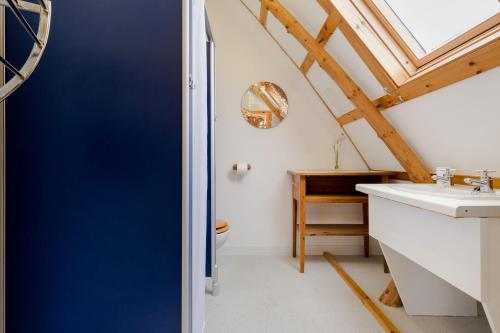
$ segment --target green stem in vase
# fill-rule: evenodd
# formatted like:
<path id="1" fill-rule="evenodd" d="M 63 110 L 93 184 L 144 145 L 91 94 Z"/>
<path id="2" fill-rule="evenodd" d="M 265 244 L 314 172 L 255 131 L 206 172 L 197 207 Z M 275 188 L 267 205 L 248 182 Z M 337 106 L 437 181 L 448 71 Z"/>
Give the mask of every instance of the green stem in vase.
<path id="1" fill-rule="evenodd" d="M 340 133 L 337 138 L 335 143 L 333 146 L 334 153 L 335 159 L 335 164 L 334 169 L 337 170 L 339 169 L 339 157 L 340 145 L 341 141 L 345 136 L 345 134 L 344 133 Z"/>

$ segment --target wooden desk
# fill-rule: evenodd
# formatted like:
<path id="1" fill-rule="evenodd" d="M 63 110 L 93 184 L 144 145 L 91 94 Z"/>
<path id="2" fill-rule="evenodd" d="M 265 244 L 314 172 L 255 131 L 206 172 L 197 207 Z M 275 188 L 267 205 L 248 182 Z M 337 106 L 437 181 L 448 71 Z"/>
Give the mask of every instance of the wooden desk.
<path id="1" fill-rule="evenodd" d="M 300 272 L 304 273 L 305 241 L 306 236 L 363 236 L 365 256 L 369 256 L 368 213 L 368 196 L 355 190 L 355 185 L 361 183 L 388 183 L 388 177 L 395 174 L 394 172 L 378 171 L 319 171 L 289 170 L 288 172 L 292 178 L 293 218 L 293 242 L 292 255 L 296 258 L 297 236 L 297 225 L 300 236 Z M 306 203 L 361 203 L 363 206 L 363 224 L 306 224 Z M 297 224 L 297 216 L 299 216 L 299 221 Z"/>

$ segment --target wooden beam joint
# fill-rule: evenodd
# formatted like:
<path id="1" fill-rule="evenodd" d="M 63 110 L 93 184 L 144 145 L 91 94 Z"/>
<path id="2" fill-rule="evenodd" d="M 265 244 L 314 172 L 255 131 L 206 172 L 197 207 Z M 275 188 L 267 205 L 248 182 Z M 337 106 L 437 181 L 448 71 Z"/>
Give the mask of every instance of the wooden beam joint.
<path id="1" fill-rule="evenodd" d="M 261 0 L 260 12 L 259 19 L 260 23 L 264 26 L 266 26 L 267 22 L 268 13 L 268 9 Z"/>
<path id="2" fill-rule="evenodd" d="M 322 46 L 326 45 L 329 40 L 341 22 L 341 18 L 336 15 L 329 15 L 323 24 L 315 40 Z M 315 61 L 314 57 L 309 51 L 308 53 L 299 69 L 305 74 L 307 73 Z"/>

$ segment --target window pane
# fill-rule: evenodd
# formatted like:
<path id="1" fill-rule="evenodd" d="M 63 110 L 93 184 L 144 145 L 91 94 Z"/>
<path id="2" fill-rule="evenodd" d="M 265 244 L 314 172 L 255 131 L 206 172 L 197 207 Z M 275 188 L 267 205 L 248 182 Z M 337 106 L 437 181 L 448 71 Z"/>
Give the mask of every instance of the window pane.
<path id="1" fill-rule="evenodd" d="M 451 40 L 481 23 L 500 12 L 500 4 L 499 0 L 384 0 L 401 22 L 402 24 L 420 45 L 424 53 L 429 53 Z"/>

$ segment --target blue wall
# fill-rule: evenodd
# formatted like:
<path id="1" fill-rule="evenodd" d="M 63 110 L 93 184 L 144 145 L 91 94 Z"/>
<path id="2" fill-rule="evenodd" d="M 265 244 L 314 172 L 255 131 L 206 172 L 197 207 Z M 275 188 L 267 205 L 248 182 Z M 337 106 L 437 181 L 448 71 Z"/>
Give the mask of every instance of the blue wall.
<path id="1" fill-rule="evenodd" d="M 88 1 L 54 0 L 52 29 L 47 51 L 33 76 L 7 102 L 7 332 L 96 333 L 181 332 L 181 121 L 182 19 L 181 0 L 110 0 Z M 25 57 L 27 41 L 13 18 L 8 17 L 7 51 L 10 59 Z"/>

